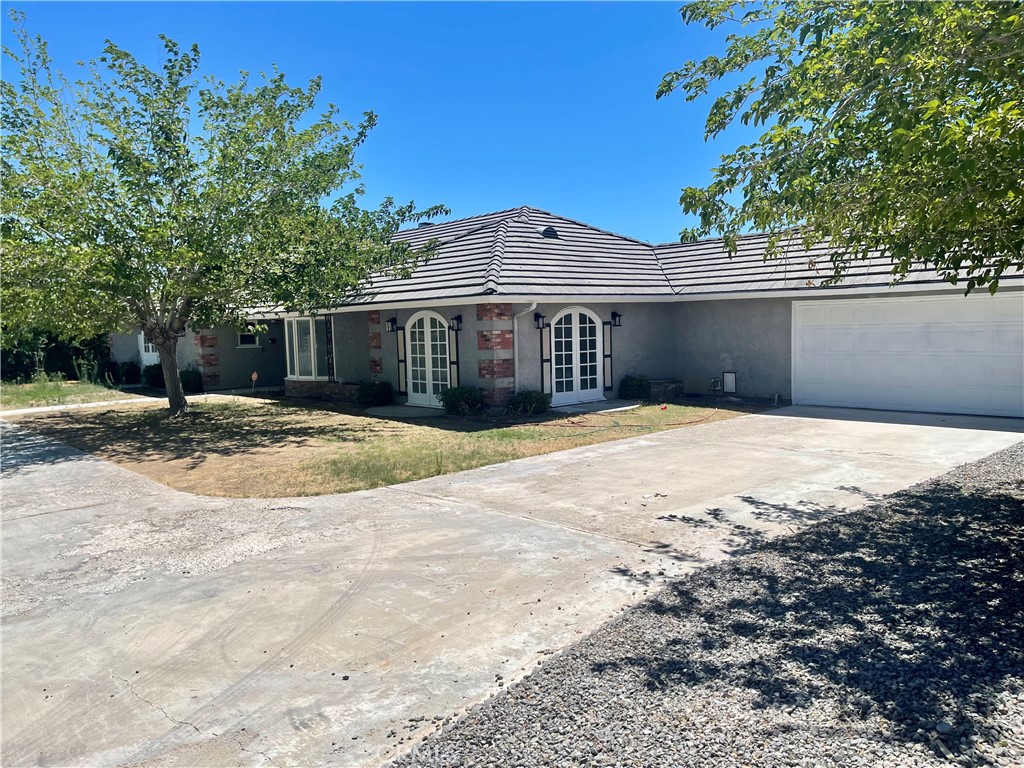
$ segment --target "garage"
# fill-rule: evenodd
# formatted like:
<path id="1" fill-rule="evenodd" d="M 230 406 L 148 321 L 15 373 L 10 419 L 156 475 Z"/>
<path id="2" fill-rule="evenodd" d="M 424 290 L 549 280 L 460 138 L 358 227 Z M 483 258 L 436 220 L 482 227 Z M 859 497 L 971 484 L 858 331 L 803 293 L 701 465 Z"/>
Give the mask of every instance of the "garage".
<path id="1" fill-rule="evenodd" d="M 1020 291 L 989 294 L 868 298 L 797 301 L 793 303 L 792 329 L 792 366 L 793 402 L 799 404 L 1024 417 L 1024 295 Z"/>

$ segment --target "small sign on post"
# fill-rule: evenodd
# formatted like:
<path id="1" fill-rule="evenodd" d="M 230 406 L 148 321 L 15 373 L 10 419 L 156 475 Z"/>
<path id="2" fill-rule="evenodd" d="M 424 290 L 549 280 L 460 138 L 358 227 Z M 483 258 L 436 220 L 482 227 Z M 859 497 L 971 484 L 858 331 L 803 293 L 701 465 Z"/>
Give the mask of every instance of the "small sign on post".
<path id="1" fill-rule="evenodd" d="M 258 372 L 253 371 L 250 377 L 252 383 L 251 388 L 251 394 L 254 394 L 254 390 L 255 384 L 258 378 Z"/>

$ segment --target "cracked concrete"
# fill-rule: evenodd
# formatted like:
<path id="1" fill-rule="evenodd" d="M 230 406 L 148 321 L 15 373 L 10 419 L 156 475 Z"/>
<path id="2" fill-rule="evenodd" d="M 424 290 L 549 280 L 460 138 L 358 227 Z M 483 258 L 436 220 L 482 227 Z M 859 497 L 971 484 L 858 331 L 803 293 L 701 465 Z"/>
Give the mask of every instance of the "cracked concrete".
<path id="1" fill-rule="evenodd" d="M 389 488 L 338 496 L 260 500 L 213 499 L 182 494 L 17 428 L 3 427 L 3 765 L 86 764 L 93 766 L 375 765 L 412 746 L 426 733 L 517 679 L 549 655 L 632 603 L 662 581 L 873 499 L 1019 441 L 1023 423 L 1013 420 L 793 408 L 559 453 Z"/>

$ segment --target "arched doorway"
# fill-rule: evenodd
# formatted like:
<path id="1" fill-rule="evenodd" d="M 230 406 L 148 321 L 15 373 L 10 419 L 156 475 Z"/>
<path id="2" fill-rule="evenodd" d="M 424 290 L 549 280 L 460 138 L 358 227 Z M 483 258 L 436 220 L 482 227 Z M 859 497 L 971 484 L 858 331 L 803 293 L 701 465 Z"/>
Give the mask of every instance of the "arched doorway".
<path id="1" fill-rule="evenodd" d="M 581 307 L 570 307 L 557 314 L 551 323 L 552 377 L 552 404 L 556 406 L 602 400 L 604 390 L 602 356 L 602 322 L 593 312 Z"/>
<path id="2" fill-rule="evenodd" d="M 406 326 L 408 371 L 407 402 L 411 405 L 418 405 L 430 407 L 440 407 L 438 396 L 441 391 L 449 386 L 449 369 L 448 328 L 446 321 L 435 312 L 423 311 L 412 316 Z"/>

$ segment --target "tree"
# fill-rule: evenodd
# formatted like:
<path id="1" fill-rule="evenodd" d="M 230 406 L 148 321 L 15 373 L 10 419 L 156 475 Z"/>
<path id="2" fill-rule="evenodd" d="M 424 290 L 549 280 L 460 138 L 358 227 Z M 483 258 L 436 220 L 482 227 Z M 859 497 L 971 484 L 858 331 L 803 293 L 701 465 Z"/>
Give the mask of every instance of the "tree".
<path id="1" fill-rule="evenodd" d="M 700 0 L 682 7 L 683 22 L 713 29 L 736 23 L 740 30 L 727 36 L 724 54 L 690 62 L 664 77 L 656 96 L 680 92 L 689 102 L 708 94 L 717 83 L 725 89 L 710 105 L 704 139 L 716 137 L 735 122 L 766 127 L 759 139 L 723 155 L 708 186 L 683 188 L 680 202 L 685 212 L 698 214 L 700 224 L 683 232 L 684 240 L 719 232 L 734 253 L 736 235 L 749 228 L 771 233 L 769 255 L 777 255 L 780 240 L 796 228 L 805 245 L 829 241 L 836 249 L 828 284 L 838 281 L 853 261 L 877 249 L 892 258 L 894 283 L 922 263 L 953 284 L 965 279 L 967 291 L 985 284 L 995 293 L 1002 273 L 1024 267 L 1024 13 L 1021 2 L 893 2 L 793 0 Z"/>
<path id="2" fill-rule="evenodd" d="M 209 77 L 198 83 L 199 49 L 194 45 L 186 51 L 164 36 L 162 67 L 154 72 L 110 41 L 74 84 L 55 70 L 43 39 L 26 34 L 21 13 L 12 13 L 20 50 L 3 49 L 21 76 L 2 83 L 2 286 L 5 340 L 27 329 L 49 331 L 67 339 L 84 338 L 134 324 L 159 351 L 172 413 L 188 410 L 176 364 L 176 345 L 187 327 L 207 327 L 224 322 L 244 323 L 246 308 L 274 306 L 308 313 L 352 297 L 373 270 L 407 270 L 417 255 L 390 238 L 403 223 L 447 212 L 439 205 L 418 213 L 412 203 L 397 206 L 390 197 L 374 210 L 360 208 L 359 168 L 353 154 L 377 121 L 370 111 L 356 127 L 339 120 L 336 106 L 312 115 L 321 85 L 319 77 L 300 88 L 289 87 L 277 68 L 253 84 L 245 71 L 233 86 Z"/>

